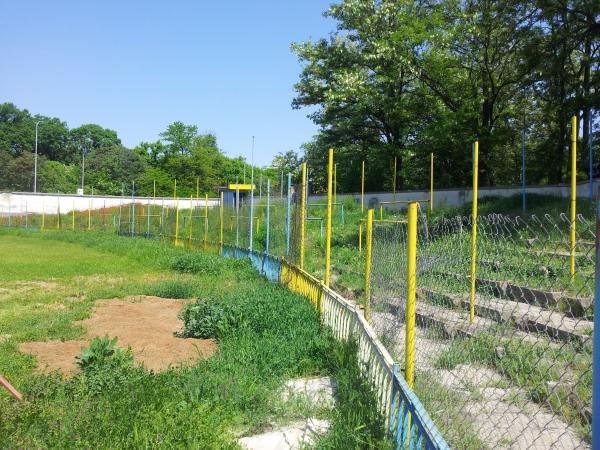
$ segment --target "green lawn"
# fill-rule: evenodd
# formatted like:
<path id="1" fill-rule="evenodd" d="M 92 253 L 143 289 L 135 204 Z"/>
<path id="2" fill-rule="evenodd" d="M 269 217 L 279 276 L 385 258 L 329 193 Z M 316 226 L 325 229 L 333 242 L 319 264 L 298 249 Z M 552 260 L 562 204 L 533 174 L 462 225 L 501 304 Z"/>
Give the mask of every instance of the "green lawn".
<path id="1" fill-rule="evenodd" d="M 0 330 L 0 371 L 23 392 L 28 403 L 19 404 L 0 391 L 0 448 L 96 447 L 101 448 L 145 447 L 236 448 L 236 437 L 262 431 L 272 424 L 283 424 L 311 416 L 329 418 L 332 423 L 332 431 L 316 444 L 320 448 L 380 448 L 384 444 L 382 420 L 375 412 L 374 396 L 361 380 L 353 346 L 337 344 L 320 325 L 318 314 L 305 299 L 259 277 L 247 261 L 231 260 L 150 240 L 125 238 L 99 233 L 46 232 L 42 233 L 1 229 L 0 244 L 4 254 L 0 269 Z M 94 300 L 134 294 L 198 297 L 198 301 L 185 316 L 185 333 L 193 337 L 205 332 L 218 340 L 219 350 L 214 356 L 190 366 L 152 373 L 127 361 L 102 364 L 67 379 L 57 373 L 46 375 L 37 372 L 34 358 L 17 352 L 18 342 L 81 337 L 83 331 L 72 322 L 89 316 Z M 331 374 L 339 381 L 339 405 L 333 412 L 308 405 L 282 403 L 279 392 L 287 378 Z M 208 325 L 200 330 L 196 325 L 201 322 Z"/>

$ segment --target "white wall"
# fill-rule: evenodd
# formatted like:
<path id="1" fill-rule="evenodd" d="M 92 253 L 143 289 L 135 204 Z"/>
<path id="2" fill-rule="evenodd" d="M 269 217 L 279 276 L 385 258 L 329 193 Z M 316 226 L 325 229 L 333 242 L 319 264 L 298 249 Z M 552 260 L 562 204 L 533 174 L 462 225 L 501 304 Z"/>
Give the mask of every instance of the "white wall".
<path id="1" fill-rule="evenodd" d="M 14 214 L 33 213 L 39 213 L 56 214 L 60 206 L 60 212 L 64 214 L 73 210 L 80 211 L 131 204 L 132 199 L 129 195 L 124 197 L 118 196 L 61 194 L 27 193 L 0 193 L 0 215 Z M 442 206 L 458 206 L 472 201 L 472 190 L 468 188 L 434 190 L 434 208 Z M 550 185 L 548 186 L 527 186 L 527 193 L 545 194 L 566 197 L 570 197 L 570 185 Z M 486 187 L 479 189 L 479 198 L 490 196 L 501 196 L 506 197 L 521 193 L 521 187 Z M 162 205 L 172 208 L 176 206 L 177 200 L 173 198 L 163 197 L 158 198 L 144 197 L 132 197 L 133 203 L 141 205 Z M 398 191 L 395 197 L 397 201 L 418 200 L 429 200 L 429 190 L 421 191 Z M 384 201 L 394 201 L 394 195 L 390 192 L 376 192 L 374 193 L 365 193 L 365 207 Z M 577 186 L 577 195 L 584 198 L 589 196 L 589 182 L 580 182 Z M 360 193 L 338 194 L 338 200 L 346 198 L 353 198 L 360 203 Z M 309 203 L 326 201 L 326 195 L 310 195 Z M 190 199 L 179 199 L 179 208 L 184 209 L 189 209 Z M 202 198 L 192 201 L 193 207 L 204 207 L 206 201 Z M 219 199 L 208 199 L 208 207 L 219 206 Z M 593 182 L 593 191 L 595 196 L 600 186 L 600 178 Z M 403 209 L 406 205 L 386 205 L 387 209 Z"/>
<path id="2" fill-rule="evenodd" d="M 444 206 L 459 206 L 463 204 L 472 202 L 472 189 L 468 188 L 448 189 L 434 190 L 434 208 Z M 549 185 L 545 186 L 526 186 L 526 194 L 541 194 L 565 197 L 570 197 L 571 185 Z M 478 199 L 488 196 L 494 196 L 509 197 L 521 193 L 521 187 L 487 187 L 479 189 Z M 429 200 L 429 190 L 422 191 L 397 191 L 395 201 Z M 394 201 L 394 193 L 386 192 L 377 192 L 375 193 L 365 193 L 365 207 L 383 202 Z M 580 182 L 577 186 L 577 195 L 584 198 L 589 196 L 589 182 Z M 361 193 L 337 194 L 338 201 L 345 198 L 354 198 L 357 202 L 361 201 Z M 310 195 L 309 202 L 326 201 L 326 195 Z M 600 186 L 600 179 L 595 179 L 593 183 L 593 192 L 595 197 Z M 386 209 L 404 209 L 406 205 L 386 205 Z"/>
<path id="3" fill-rule="evenodd" d="M 129 197 L 94 195 L 95 196 L 85 195 L 63 194 L 21 193 L 0 193 L 0 215 L 29 213 L 37 213 L 56 214 L 60 208 L 61 215 L 73 211 L 84 211 L 88 209 L 96 209 L 127 205 L 133 203 L 143 205 L 162 205 L 173 208 L 177 205 L 177 200 L 173 198 Z M 190 199 L 179 199 L 179 209 L 190 209 Z M 194 207 L 205 207 L 205 198 L 191 200 Z M 208 199 L 208 206 L 213 207 L 219 204 L 219 199 Z"/>

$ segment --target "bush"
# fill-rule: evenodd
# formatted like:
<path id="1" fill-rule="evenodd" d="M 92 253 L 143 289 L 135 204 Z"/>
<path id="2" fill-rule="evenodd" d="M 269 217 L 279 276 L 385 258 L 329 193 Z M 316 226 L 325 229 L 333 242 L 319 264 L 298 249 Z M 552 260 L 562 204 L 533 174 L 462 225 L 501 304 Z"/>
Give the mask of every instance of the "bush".
<path id="1" fill-rule="evenodd" d="M 192 305 L 187 306 L 182 312 L 180 316 L 185 325 L 184 331 L 179 334 L 183 337 L 190 337 L 206 339 L 211 338 L 217 338 L 218 331 L 222 331 L 226 326 L 225 310 L 222 304 L 212 302 L 208 300 L 204 300 Z"/>
<path id="2" fill-rule="evenodd" d="M 83 348 L 81 354 L 76 357 L 78 367 L 84 372 L 88 372 L 106 367 L 110 368 L 119 367 L 126 365 L 130 365 L 133 359 L 132 353 L 130 349 L 124 351 L 116 346 L 117 338 L 110 339 L 107 335 L 103 337 L 94 337 L 88 348 Z"/>

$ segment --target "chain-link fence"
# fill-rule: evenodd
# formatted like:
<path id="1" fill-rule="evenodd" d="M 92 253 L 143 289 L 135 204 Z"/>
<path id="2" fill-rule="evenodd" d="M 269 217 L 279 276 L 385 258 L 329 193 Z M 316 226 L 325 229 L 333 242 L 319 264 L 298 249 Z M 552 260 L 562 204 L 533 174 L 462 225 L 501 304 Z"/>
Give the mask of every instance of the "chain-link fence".
<path id="1" fill-rule="evenodd" d="M 521 218 L 502 215 L 481 216 L 477 222 L 476 277 L 471 298 L 472 219 L 463 217 L 430 221 L 422 211 L 418 219 L 416 292 L 415 391 L 451 445 L 457 448 L 588 448 L 591 441 L 592 349 L 595 236 L 593 225 L 582 216 L 577 217 L 575 251 L 571 253 L 571 223 L 566 216 Z M 407 225 L 403 220 L 385 222 L 375 221 L 373 225 L 372 292 L 372 321 L 387 346 L 400 361 L 404 361 L 407 241 Z M 575 275 L 570 274 L 571 257 L 575 263 Z"/>
<path id="2" fill-rule="evenodd" d="M 493 214 L 478 217 L 475 278 L 471 278 L 473 230 L 471 217 L 431 217 L 426 206 L 418 213 L 416 261 L 415 392 L 450 444 L 457 448 L 589 448 L 591 433 L 592 350 L 595 224 L 578 215 L 575 225 L 575 240 L 571 239 L 572 223 L 566 215 L 521 217 Z M 168 207 L 163 204 L 133 203 L 124 197 L 119 206 L 66 212 L 48 208 L 42 214 L 24 210 L 0 211 L 0 225 L 43 229 L 112 231 L 127 235 L 168 238 L 182 245 L 219 252 L 221 242 L 235 254 L 236 249 L 250 249 L 286 259 L 290 267 L 300 265 L 301 250 L 304 246 L 304 269 L 318 281 L 324 279 L 326 210 L 323 200 L 311 197 L 302 211 L 302 185 L 294 185 L 282 195 L 256 197 L 252 209 L 247 199 L 215 207 L 204 199 L 179 199 Z M 407 223 L 404 211 L 375 207 L 372 231 L 371 282 L 371 322 L 393 357 L 404 369 L 407 274 Z M 331 288 L 355 304 L 356 312 L 364 300 L 366 227 L 366 209 L 349 200 L 332 206 Z"/>

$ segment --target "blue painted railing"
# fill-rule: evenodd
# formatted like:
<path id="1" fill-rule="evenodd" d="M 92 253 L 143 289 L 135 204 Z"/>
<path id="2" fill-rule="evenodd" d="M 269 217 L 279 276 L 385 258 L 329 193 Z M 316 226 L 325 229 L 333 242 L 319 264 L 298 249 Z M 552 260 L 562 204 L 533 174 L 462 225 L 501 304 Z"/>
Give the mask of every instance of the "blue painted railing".
<path id="1" fill-rule="evenodd" d="M 270 281 L 275 282 L 280 282 L 281 266 L 281 262 L 279 259 L 261 252 L 252 252 L 248 249 L 244 249 L 233 246 L 223 245 L 220 255 L 239 259 L 242 258 L 249 258 L 252 264 L 258 272 Z"/>
<path id="2" fill-rule="evenodd" d="M 411 449 L 450 449 L 416 395 L 408 385 L 402 376 L 398 365 L 394 365 L 393 376 L 393 382 L 391 406 L 391 414 L 389 422 L 389 431 L 394 443 L 394 449 L 399 450 L 402 448 Z"/>
<path id="3" fill-rule="evenodd" d="M 249 258 L 253 266 L 270 281 L 278 282 L 307 297 L 323 314 L 323 323 L 331 328 L 335 337 L 341 340 L 354 339 L 358 342 L 362 373 L 370 383 L 377 397 L 379 409 L 386 419 L 389 435 L 395 449 L 436 449 L 445 450 L 449 447 L 416 395 L 408 385 L 400 373 L 399 369 L 357 306 L 344 298 L 304 271 L 279 258 L 223 244 L 221 252 L 223 256 L 238 258 Z"/>

